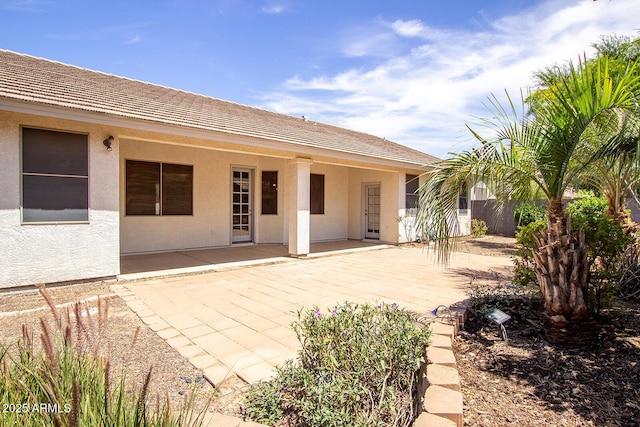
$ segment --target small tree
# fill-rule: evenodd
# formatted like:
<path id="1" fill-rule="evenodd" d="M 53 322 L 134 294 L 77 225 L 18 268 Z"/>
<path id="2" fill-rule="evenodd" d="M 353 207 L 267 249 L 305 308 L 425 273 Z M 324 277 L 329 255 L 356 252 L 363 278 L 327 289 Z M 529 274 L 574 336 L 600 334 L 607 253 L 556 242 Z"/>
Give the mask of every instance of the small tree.
<path id="1" fill-rule="evenodd" d="M 545 300 L 547 338 L 556 343 L 580 336 L 571 331 L 590 318 L 587 300 L 589 269 L 584 232 L 575 233 L 570 220 L 566 218 L 561 200 L 566 190 L 579 181 L 580 174 L 592 163 L 615 152 L 619 135 L 626 129 L 625 112 L 637 109 L 634 96 L 640 89 L 640 81 L 636 75 L 636 63 L 629 67 L 625 73 L 613 75 L 609 74 L 609 60 L 605 57 L 599 57 L 592 61 L 582 60 L 576 65 L 570 62 L 565 72 L 559 72 L 553 85 L 546 88 L 543 96 L 524 101 L 521 115 L 509 98 L 509 109 L 505 109 L 497 100 L 493 99 L 494 118 L 485 121 L 495 132 L 495 138 L 488 140 L 472 129 L 473 134 L 480 142 L 480 147 L 465 151 L 439 163 L 419 191 L 418 223 L 433 233 L 441 257 L 444 261 L 450 249 L 450 236 L 457 223 L 455 198 L 462 182 L 481 180 L 487 183 L 499 201 L 516 200 L 533 200 L 537 194 L 542 194 L 548 202 L 546 214 L 547 226 L 544 233 L 536 237 L 534 256 L 536 277 Z M 599 142 L 599 147 L 594 146 L 594 139 L 585 137 L 604 122 L 609 120 L 607 130 L 619 129 L 619 133 L 609 132 Z M 589 156 L 582 155 L 589 150 Z"/>

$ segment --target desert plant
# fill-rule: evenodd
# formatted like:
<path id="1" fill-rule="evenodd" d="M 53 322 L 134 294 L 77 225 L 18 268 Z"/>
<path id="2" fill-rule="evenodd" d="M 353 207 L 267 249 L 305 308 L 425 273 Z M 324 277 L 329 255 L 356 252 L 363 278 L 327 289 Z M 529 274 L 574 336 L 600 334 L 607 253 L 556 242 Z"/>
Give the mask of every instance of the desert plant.
<path id="1" fill-rule="evenodd" d="M 584 230 L 586 252 L 589 268 L 589 277 L 588 300 L 591 310 L 596 314 L 613 299 L 616 293 L 618 284 L 621 280 L 623 274 L 623 270 L 620 265 L 624 251 L 633 242 L 633 236 L 626 233 L 624 226 L 608 215 L 608 201 L 603 197 L 588 196 L 581 199 L 573 201 L 567 204 L 566 210 L 572 221 L 574 230 Z M 533 237 L 546 227 L 543 219 L 519 228 L 516 237 L 517 250 L 514 259 L 514 282 L 523 285 L 536 283 L 534 268 L 533 254 L 535 242 Z"/>
<path id="2" fill-rule="evenodd" d="M 472 219 L 471 226 L 471 233 L 473 237 L 480 237 L 485 236 L 488 229 L 486 222 L 482 220 L 476 219 Z"/>
<path id="3" fill-rule="evenodd" d="M 0 403 L 4 409 L 2 416 L 2 425 L 41 426 L 45 425 L 62 426 L 194 426 L 201 425 L 204 412 L 197 414 L 192 410 L 194 392 L 187 398 L 182 408 L 171 409 L 168 398 L 161 399 L 158 395 L 152 405 L 149 390 L 152 368 L 147 373 L 143 386 L 136 391 L 126 380 L 124 373 L 118 378 L 113 375 L 111 365 L 107 356 L 99 352 L 101 339 L 100 331 L 106 328 L 108 305 L 99 301 L 98 319 L 94 319 L 88 310 L 77 302 L 73 313 L 68 310 L 60 314 L 46 291 L 43 287 L 41 292 L 49 304 L 53 315 L 53 328 L 45 317 L 41 319 L 40 347 L 34 340 L 33 331 L 23 324 L 22 337 L 12 349 L 8 347 L 0 351 Z"/>
<path id="4" fill-rule="evenodd" d="M 318 308 L 298 313 L 298 320 L 293 325 L 302 347 L 297 360 L 289 360 L 279 368 L 274 379 L 254 385 L 248 393 L 246 411 L 249 417 L 255 421 L 272 424 L 315 426 L 409 426 L 417 413 L 416 398 L 419 368 L 425 362 L 424 353 L 431 332 L 417 323 L 415 315 L 392 304 L 362 305 L 344 303 L 327 312 L 321 312 Z"/>

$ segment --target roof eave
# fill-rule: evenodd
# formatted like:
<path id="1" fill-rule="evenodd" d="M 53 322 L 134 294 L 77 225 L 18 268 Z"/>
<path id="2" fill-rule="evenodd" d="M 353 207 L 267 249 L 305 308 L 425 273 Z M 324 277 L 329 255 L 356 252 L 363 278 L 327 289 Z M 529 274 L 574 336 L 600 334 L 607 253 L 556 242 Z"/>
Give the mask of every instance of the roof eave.
<path id="1" fill-rule="evenodd" d="M 295 152 L 300 155 L 330 157 L 342 160 L 368 163 L 388 167 L 417 170 L 431 170 L 429 164 L 417 161 L 413 162 L 407 160 L 389 157 L 383 158 L 327 148 L 322 148 L 275 138 L 263 138 L 251 135 L 200 126 L 186 125 L 182 123 L 159 120 L 147 117 L 136 117 L 107 110 L 88 106 L 82 106 L 70 103 L 56 103 L 41 99 L 0 92 L 0 106 L 5 110 L 14 112 L 80 121 L 89 123 L 163 133 L 179 136 L 200 138 L 220 142 Z"/>

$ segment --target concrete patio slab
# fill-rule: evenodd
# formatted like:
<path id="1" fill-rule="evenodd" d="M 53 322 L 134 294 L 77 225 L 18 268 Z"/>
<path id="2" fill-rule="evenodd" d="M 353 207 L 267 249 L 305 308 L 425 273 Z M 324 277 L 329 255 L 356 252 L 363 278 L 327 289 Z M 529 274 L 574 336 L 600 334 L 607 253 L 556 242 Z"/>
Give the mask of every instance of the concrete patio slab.
<path id="1" fill-rule="evenodd" d="M 462 253 L 454 253 L 447 269 L 435 263 L 435 254 L 417 246 L 400 246 L 374 250 L 335 249 L 341 255 L 300 259 L 286 258 L 286 262 L 263 264 L 263 259 L 271 260 L 268 251 L 261 250 L 265 258 L 257 258 L 258 265 L 247 268 L 230 268 L 222 262 L 217 263 L 217 270 L 206 273 L 147 280 L 122 281 L 112 288 L 119 294 L 136 297 L 127 299 L 127 304 L 135 311 L 153 311 L 154 324 L 167 327 L 157 332 L 171 345 L 183 353 L 215 383 L 234 373 L 249 382 L 267 378 L 274 373 L 274 367 L 289 358 L 294 358 L 300 347 L 290 323 L 295 321 L 299 310 L 317 307 L 323 312 L 345 301 L 360 303 L 394 302 L 423 316 L 430 317 L 430 311 L 441 305 L 447 306 L 465 300 L 472 276 L 486 273 L 488 268 L 506 273 L 512 264 L 508 257 L 485 256 Z M 234 264 L 240 261 L 228 255 Z"/>
<path id="2" fill-rule="evenodd" d="M 200 273 L 210 271 L 239 268 L 252 265 L 279 263 L 295 261 L 297 259 L 289 257 L 287 245 L 263 245 L 243 244 L 228 247 L 200 250 L 179 251 L 153 254 L 126 255 L 121 257 L 121 273 L 118 278 L 128 280 L 133 280 L 152 277 L 159 277 L 190 273 Z M 338 240 L 338 241 L 311 243 L 309 258 L 322 257 L 377 248 L 385 248 L 390 246 L 384 244 L 354 240 Z"/>

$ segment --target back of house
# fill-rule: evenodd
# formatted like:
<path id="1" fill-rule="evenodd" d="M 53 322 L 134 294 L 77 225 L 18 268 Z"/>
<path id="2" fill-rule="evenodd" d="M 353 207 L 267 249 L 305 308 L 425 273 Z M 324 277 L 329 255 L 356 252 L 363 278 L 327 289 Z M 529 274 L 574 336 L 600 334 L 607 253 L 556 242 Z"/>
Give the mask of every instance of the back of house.
<path id="1" fill-rule="evenodd" d="M 397 244 L 415 237 L 403 218 L 411 218 L 415 200 L 412 189 L 436 158 L 383 138 L 239 104 L 0 49 L 0 241 L 0 288 L 118 276 L 122 256 L 231 246 L 241 244 L 278 244 L 287 246 L 290 256 L 300 257 L 308 254 L 310 242 L 347 239 L 370 239 Z"/>

